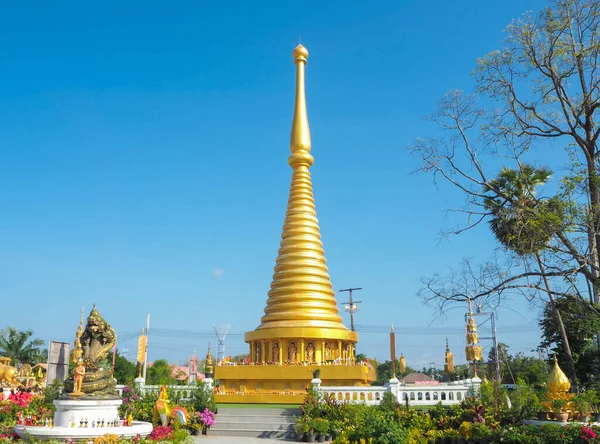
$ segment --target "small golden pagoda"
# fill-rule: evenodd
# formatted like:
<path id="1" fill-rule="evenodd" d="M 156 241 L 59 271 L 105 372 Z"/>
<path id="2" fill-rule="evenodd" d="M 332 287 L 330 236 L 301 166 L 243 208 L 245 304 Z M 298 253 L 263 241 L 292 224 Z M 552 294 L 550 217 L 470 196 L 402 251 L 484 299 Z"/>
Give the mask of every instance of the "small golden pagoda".
<path id="1" fill-rule="evenodd" d="M 556 399 L 560 399 L 568 401 L 572 399 L 575 395 L 569 392 L 571 384 L 568 378 L 559 366 L 557 360 L 556 356 L 554 356 L 554 365 L 547 381 L 547 399 L 551 401 Z"/>
<path id="2" fill-rule="evenodd" d="M 466 332 L 466 342 L 467 344 L 465 348 L 466 356 L 466 361 L 472 361 L 474 365 L 474 370 L 476 374 L 476 362 L 482 360 L 482 349 L 480 345 L 477 330 L 477 326 L 473 317 L 470 300 L 468 301 L 469 309 L 467 317 Z"/>
<path id="3" fill-rule="evenodd" d="M 296 67 L 296 88 L 295 107 L 290 140 L 291 154 L 287 161 L 293 171 L 286 215 L 282 231 L 280 246 L 265 310 L 259 326 L 245 335 L 245 340 L 249 345 L 249 362 L 239 365 L 216 364 L 215 378 L 220 382 L 215 396 L 218 402 L 255 402 L 300 403 L 317 369 L 323 385 L 366 385 L 375 380 L 375 369 L 367 365 L 355 363 L 355 346 L 359 335 L 345 327 L 339 314 L 334 292 L 329 276 L 317 218 L 309 169 L 313 161 L 305 95 L 304 70 L 309 51 L 299 44 L 292 53 Z"/>
<path id="4" fill-rule="evenodd" d="M 406 363 L 406 359 L 402 353 L 399 359 L 399 369 L 400 373 L 406 373 L 407 368 Z"/>
<path id="5" fill-rule="evenodd" d="M 446 347 L 445 358 L 444 371 L 450 373 L 454 371 L 454 361 L 453 354 L 449 347 L 448 340 L 446 337 Z"/>

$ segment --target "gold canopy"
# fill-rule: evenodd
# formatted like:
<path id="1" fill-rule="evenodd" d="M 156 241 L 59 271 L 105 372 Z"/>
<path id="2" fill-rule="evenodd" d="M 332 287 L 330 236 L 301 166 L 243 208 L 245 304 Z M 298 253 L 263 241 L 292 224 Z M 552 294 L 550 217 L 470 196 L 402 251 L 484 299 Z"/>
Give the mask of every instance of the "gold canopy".
<path id="1" fill-rule="evenodd" d="M 246 342 L 274 339 L 298 338 L 314 338 L 346 341 L 352 344 L 357 343 L 358 335 L 343 325 L 338 309 L 327 266 L 317 218 L 309 169 L 315 158 L 310 154 L 311 146 L 310 132 L 307 115 L 304 79 L 304 70 L 309 52 L 301 44 L 293 50 L 293 56 L 296 67 L 296 88 L 295 107 L 290 140 L 291 154 L 287 161 L 293 170 L 287 209 L 281 236 L 281 241 L 264 315 L 258 328 L 245 334 Z"/>

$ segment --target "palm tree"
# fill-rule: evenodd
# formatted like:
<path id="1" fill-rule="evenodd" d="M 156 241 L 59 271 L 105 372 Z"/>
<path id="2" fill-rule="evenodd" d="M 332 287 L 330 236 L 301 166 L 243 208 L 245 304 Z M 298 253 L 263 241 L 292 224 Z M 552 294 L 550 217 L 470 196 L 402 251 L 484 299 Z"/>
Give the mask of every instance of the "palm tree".
<path id="1" fill-rule="evenodd" d="M 502 168 L 497 177 L 487 184 L 484 191 L 490 194 L 484 200 L 484 205 L 491 215 L 490 226 L 497 240 L 506 248 L 513 251 L 520 256 L 535 256 L 544 284 L 545 291 L 550 299 L 550 306 L 559 327 L 559 332 L 563 342 L 568 365 L 568 372 L 575 385 L 576 381 L 575 366 L 565 328 L 550 285 L 540 253 L 546 248 L 554 236 L 564 226 L 564 213 L 561 201 L 556 197 L 544 200 L 536 198 L 536 188 L 547 183 L 552 175 L 552 170 L 545 168 L 540 168 L 527 164 L 520 164 L 518 170 Z"/>
<path id="2" fill-rule="evenodd" d="M 43 353 L 39 348 L 44 345 L 44 341 L 38 338 L 29 340 L 33 334 L 33 330 L 20 331 L 13 327 L 9 327 L 5 330 L 0 330 L 0 354 L 10 358 L 12 364 L 18 366 L 25 363 L 31 364 L 35 364 L 43 359 Z"/>

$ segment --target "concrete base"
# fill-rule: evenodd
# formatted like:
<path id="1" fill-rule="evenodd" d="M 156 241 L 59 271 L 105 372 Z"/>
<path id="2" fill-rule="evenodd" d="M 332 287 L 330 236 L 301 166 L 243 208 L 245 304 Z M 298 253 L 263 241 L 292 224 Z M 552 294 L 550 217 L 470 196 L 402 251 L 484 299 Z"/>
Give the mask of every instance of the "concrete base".
<path id="1" fill-rule="evenodd" d="M 137 436 L 146 437 L 152 432 L 152 424 L 147 422 L 133 421 L 133 426 L 105 427 L 90 427 L 88 422 L 88 427 L 58 427 L 28 426 L 19 425 L 15 426 L 14 430 L 17 435 L 27 442 L 29 437 L 39 440 L 80 440 L 99 437 L 108 434 L 115 434 L 121 437 L 129 438 L 133 438 Z"/>

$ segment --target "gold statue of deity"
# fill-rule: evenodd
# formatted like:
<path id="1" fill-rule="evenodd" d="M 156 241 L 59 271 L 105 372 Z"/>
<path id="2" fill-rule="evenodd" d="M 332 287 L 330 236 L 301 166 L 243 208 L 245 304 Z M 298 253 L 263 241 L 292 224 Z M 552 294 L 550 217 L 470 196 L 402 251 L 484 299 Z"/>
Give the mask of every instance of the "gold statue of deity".
<path id="1" fill-rule="evenodd" d="M 65 380 L 64 391 L 68 394 L 77 393 L 92 396 L 98 396 L 111 398 L 117 396 L 116 385 L 111 373 L 111 368 L 102 368 L 102 361 L 116 343 L 116 333 L 100 314 L 94 306 L 88 317 L 86 327 L 82 332 L 78 329 L 77 339 L 81 348 L 74 355 L 77 359 L 77 365 L 72 378 Z"/>

